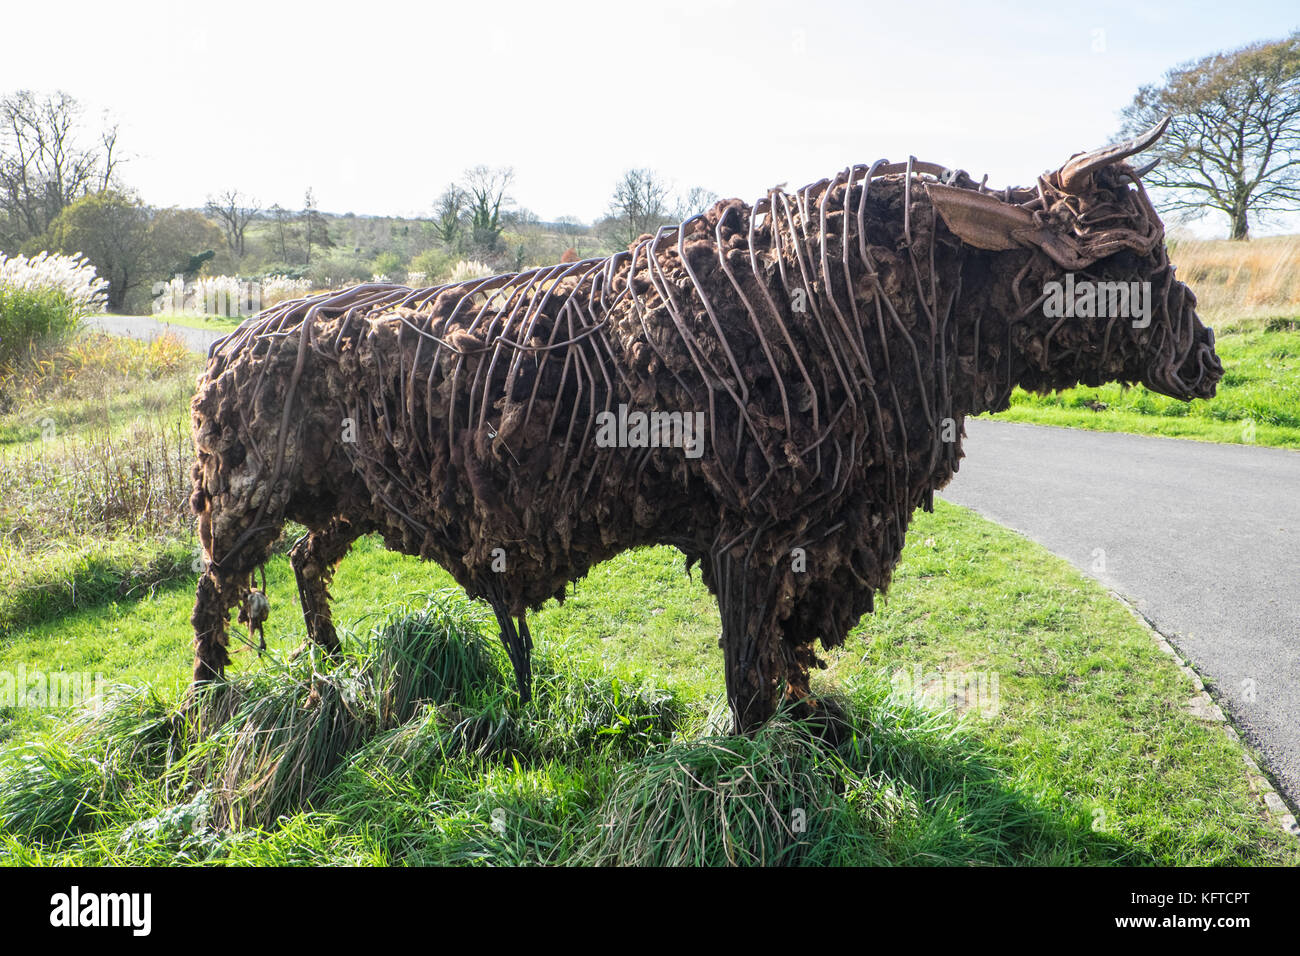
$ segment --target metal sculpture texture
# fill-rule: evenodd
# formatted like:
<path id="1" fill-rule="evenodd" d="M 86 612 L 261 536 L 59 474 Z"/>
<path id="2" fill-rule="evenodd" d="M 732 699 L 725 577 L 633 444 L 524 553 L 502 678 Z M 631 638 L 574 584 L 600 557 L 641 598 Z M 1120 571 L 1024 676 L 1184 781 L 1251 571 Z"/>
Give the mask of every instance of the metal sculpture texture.
<path id="1" fill-rule="evenodd" d="M 1222 371 L 1190 291 L 1173 276 L 1160 222 L 1127 158 L 1155 141 L 1161 126 L 1134 141 L 1076 156 L 1029 188 L 990 191 L 963 172 L 921 162 L 856 166 L 791 194 L 775 188 L 752 206 L 733 198 L 612 256 L 432 288 L 367 285 L 276 306 L 214 346 L 192 407 L 196 460 L 192 502 L 209 565 L 199 581 L 194 613 L 196 682 L 217 678 L 227 663 L 228 619 L 289 518 L 310 529 L 291 551 L 309 638 L 335 651 L 327 588 L 334 567 L 358 536 L 378 531 L 389 548 L 439 562 L 472 595 L 492 604 L 524 698 L 529 697 L 531 641 L 525 617 L 603 559 L 640 545 L 667 544 L 682 550 L 719 602 L 728 695 L 737 729 L 754 729 L 788 696 L 807 702 L 815 642 L 836 647 L 889 584 L 911 516 L 957 471 L 965 415 L 1004 408 L 1015 385 L 1039 391 L 1111 381 L 1136 382 L 1180 399 L 1211 396 Z"/>

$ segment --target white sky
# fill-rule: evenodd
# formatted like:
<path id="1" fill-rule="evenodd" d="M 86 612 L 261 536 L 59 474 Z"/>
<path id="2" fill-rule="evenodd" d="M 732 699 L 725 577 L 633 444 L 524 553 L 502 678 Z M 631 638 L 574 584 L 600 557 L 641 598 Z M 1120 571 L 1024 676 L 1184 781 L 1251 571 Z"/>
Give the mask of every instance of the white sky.
<path id="1" fill-rule="evenodd" d="M 1187 2 L 995 3 L 701 0 L 616 3 L 561 2 L 335 3 L 18 3 L 7 0 L 0 24 L 0 91 L 66 89 L 93 110 L 109 109 L 122 125 L 123 178 L 154 205 L 200 206 L 207 194 L 232 185 L 269 204 L 298 208 L 309 185 L 325 211 L 402 215 L 426 214 L 442 187 L 472 164 L 513 165 L 518 175 L 512 196 L 547 220 L 568 214 L 590 221 L 602 214 L 622 169 L 652 166 L 677 185 L 752 199 L 777 182 L 800 186 L 856 162 L 916 156 L 990 175 L 990 185 L 1021 184 L 1076 152 L 1108 141 L 1139 84 L 1158 81 L 1172 65 L 1256 40 L 1281 38 L 1300 26 L 1300 11 L 1289 2 Z"/>

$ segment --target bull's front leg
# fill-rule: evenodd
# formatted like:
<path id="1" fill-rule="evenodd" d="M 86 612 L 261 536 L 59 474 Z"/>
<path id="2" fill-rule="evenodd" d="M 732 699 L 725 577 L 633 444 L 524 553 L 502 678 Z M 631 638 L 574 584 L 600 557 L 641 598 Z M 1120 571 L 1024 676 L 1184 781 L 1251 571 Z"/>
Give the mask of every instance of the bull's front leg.
<path id="1" fill-rule="evenodd" d="M 735 733 L 749 734 L 756 730 L 774 714 L 784 695 L 796 684 L 807 689 L 807 672 L 800 672 L 783 637 L 783 632 L 776 618 L 776 594 L 780 575 L 774 567 L 754 561 L 746 553 L 738 556 L 730 551 L 716 552 L 706 559 L 706 582 L 717 595 L 722 624 L 721 645 L 723 649 L 727 692 Z"/>
<path id="2" fill-rule="evenodd" d="M 193 680 L 195 684 L 221 679 L 229 662 L 227 625 L 230 611 L 240 600 L 243 590 L 242 583 L 235 575 L 224 574 L 210 568 L 201 574 L 197 587 L 196 601 L 191 620 L 194 631 L 194 657 Z"/>

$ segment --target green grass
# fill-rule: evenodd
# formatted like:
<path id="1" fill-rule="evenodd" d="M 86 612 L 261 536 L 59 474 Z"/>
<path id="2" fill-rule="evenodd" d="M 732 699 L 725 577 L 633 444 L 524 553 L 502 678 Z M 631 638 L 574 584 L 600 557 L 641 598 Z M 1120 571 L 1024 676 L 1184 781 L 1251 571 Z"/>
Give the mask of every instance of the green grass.
<path id="1" fill-rule="evenodd" d="M 190 328 L 225 332 L 236 329 L 247 317 L 204 316 L 194 315 L 182 313 L 158 313 L 143 317 L 162 323 Z"/>
<path id="2" fill-rule="evenodd" d="M 142 418 L 188 421 L 188 404 L 204 362 L 174 337 L 163 337 L 148 343 L 91 332 L 73 342 L 45 353 L 39 367 L 0 385 L 0 455 L 12 452 L 20 445 L 88 435 L 93 432 L 115 432 Z"/>
<path id="3" fill-rule="evenodd" d="M 0 285 L 0 383 L 13 367 L 29 361 L 47 349 L 67 341 L 77 332 L 83 312 L 67 292 L 57 288 L 26 289 Z"/>
<path id="4" fill-rule="evenodd" d="M 784 721 L 751 742 L 722 736 L 717 610 L 674 550 L 646 548 L 606 563 L 563 605 L 551 604 L 532 620 L 539 651 L 537 701 L 520 708 L 485 614 L 451 602 L 429 619 L 423 596 L 451 583 L 441 570 L 362 540 L 342 565 L 333 589 L 350 659 L 335 672 L 283 660 L 303 634 L 285 559 L 268 565 L 270 656 L 238 652 L 227 725 L 208 748 L 190 746 L 169 758 L 189 775 L 159 777 L 137 761 L 119 760 L 102 740 L 87 749 L 22 710 L 6 714 L 14 740 L 36 741 L 35 749 L 15 749 L 0 809 L 2 858 L 12 863 L 259 862 L 330 863 L 759 862 L 1295 864 L 1298 848 L 1265 820 L 1245 773 L 1239 745 L 1182 709 L 1193 690 L 1132 617 L 1100 588 L 1040 548 L 957 507 L 940 502 L 934 515 L 919 515 L 889 601 L 831 659 L 819 686 L 846 702 L 852 730 L 834 745 Z M 131 739 L 148 738 L 183 688 L 189 664 L 191 582 L 185 579 L 147 594 L 80 610 L 25 630 L 0 651 L 0 669 L 98 670 L 111 679 L 156 687 Z M 958 716 L 889 679 L 916 667 L 925 672 L 999 674 L 998 712 Z M 286 755 L 294 786 L 272 787 L 263 804 L 246 788 Z M 399 692 L 383 688 L 421 659 L 438 673 Z M 67 834 L 36 822 L 52 802 L 76 825 Z"/>
<path id="5" fill-rule="evenodd" d="M 1080 387 L 1048 395 L 1032 395 L 1018 388 L 1012 395 L 1010 409 L 995 416 L 1004 420 L 1219 442 L 1300 448 L 1300 332 L 1294 319 L 1229 330 L 1217 336 L 1216 348 L 1226 370 L 1215 398 L 1184 403 L 1136 386 L 1126 389 L 1116 384 L 1095 388 Z"/>
<path id="6" fill-rule="evenodd" d="M 189 572 L 198 553 L 187 508 L 189 451 L 187 406 L 200 362 L 176 342 L 141 343 L 100 335 L 91 335 L 46 354 L 40 367 L 12 383 L 22 404 L 0 416 L 0 581 L 0 647 L 22 629 L 76 610 L 140 595 Z"/>

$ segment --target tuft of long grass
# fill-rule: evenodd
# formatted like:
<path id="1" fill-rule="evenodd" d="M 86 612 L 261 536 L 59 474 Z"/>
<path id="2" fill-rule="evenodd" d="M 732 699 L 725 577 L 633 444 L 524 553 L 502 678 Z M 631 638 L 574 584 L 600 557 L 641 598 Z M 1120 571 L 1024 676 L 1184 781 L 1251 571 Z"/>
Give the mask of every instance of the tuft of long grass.
<path id="1" fill-rule="evenodd" d="M 728 865 L 788 865 L 801 862 L 828 862 L 838 855 L 837 847 L 853 830 L 847 807 L 837 792 L 847 768 L 832 745 L 789 716 L 777 716 L 750 737 L 705 737 L 658 748 L 621 770 L 599 811 L 594 815 L 589 837 L 576 847 L 571 862 L 604 865 L 705 866 Z"/>
<path id="2" fill-rule="evenodd" d="M 26 746 L 8 754 L 4 766 L 0 771 L 0 827 L 9 832 L 40 839 L 61 838 L 82 829 L 93 814 L 113 793 L 104 767 L 62 739 Z"/>
<path id="3" fill-rule="evenodd" d="M 203 736 L 185 756 L 180 771 L 186 780 L 213 791 L 214 815 L 221 824 L 239 828 L 250 825 L 269 826 L 280 816 L 310 805 L 324 782 L 345 758 L 372 734 L 377 725 L 374 690 L 366 674 L 348 662 L 324 674 L 313 672 L 309 661 L 304 667 L 267 669 L 239 682 L 244 686 L 215 705 L 233 706 L 233 714 L 215 730 Z M 200 716 L 198 724 L 216 722 Z"/>
<path id="4" fill-rule="evenodd" d="M 208 691 L 198 711 L 198 743 L 186 758 L 188 776 L 213 791 L 216 819 L 234 826 L 268 826 L 284 814 L 312 806 L 345 761 L 378 734 L 385 765 L 394 769 L 414 759 L 425 761 L 448 750 L 483 751 L 503 742 L 509 722 L 502 699 L 506 683 L 500 665 L 481 635 L 482 610 L 444 594 L 434 596 L 423 609 L 400 608 L 378 625 L 357 650 L 333 667 L 317 671 L 314 657 L 306 654 L 288 666 L 274 666 Z"/>
<path id="5" fill-rule="evenodd" d="M 0 827 L 10 832 L 56 841 L 93 825 L 148 775 L 156 776 L 163 766 L 173 733 L 169 706 L 152 689 L 116 686 L 106 691 L 104 697 L 91 702 L 53 736 L 8 750 L 0 764 Z"/>
<path id="6" fill-rule="evenodd" d="M 577 658 L 540 655 L 534 665 L 534 703 L 521 711 L 520 717 L 528 751 L 540 759 L 574 757 L 600 750 L 626 757 L 642 754 L 669 741 L 688 724 L 690 714 L 678 694 L 637 677 L 632 679 L 582 664 Z"/>
<path id="7" fill-rule="evenodd" d="M 390 727 L 407 721 L 419 701 L 443 704 L 455 701 L 465 702 L 502 694 L 506 688 L 500 661 L 482 635 L 487 619 L 482 607 L 454 597 L 450 590 L 433 595 L 424 608 L 396 612 L 373 635 L 368 646 L 367 669 L 374 674 L 380 690 L 380 724 Z"/>

